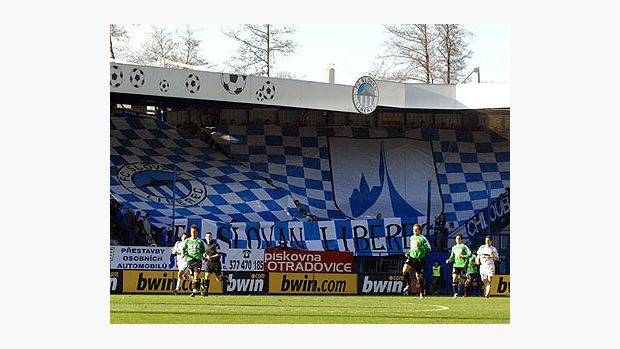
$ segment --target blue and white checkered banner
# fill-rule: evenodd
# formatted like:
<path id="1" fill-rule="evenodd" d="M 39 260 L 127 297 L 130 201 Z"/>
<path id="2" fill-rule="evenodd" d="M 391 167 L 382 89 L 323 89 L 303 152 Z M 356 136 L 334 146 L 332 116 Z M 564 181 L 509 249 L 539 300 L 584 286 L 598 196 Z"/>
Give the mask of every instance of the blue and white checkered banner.
<path id="1" fill-rule="evenodd" d="M 200 228 L 202 236 L 208 231 L 213 233 L 223 252 L 227 252 L 231 249 L 244 249 L 253 250 L 279 246 L 281 242 L 286 242 L 287 246 L 293 248 L 314 251 L 352 251 L 358 256 L 375 256 L 397 254 L 403 253 L 409 249 L 410 237 L 413 233 L 413 225 L 417 223 L 421 224 L 425 221 L 425 217 L 394 218 L 363 220 L 343 220 L 308 222 L 259 222 L 223 223 L 207 220 L 202 220 Z"/>
<path id="2" fill-rule="evenodd" d="M 299 200 L 300 207 L 321 220 L 365 220 L 376 217 L 419 217 L 429 215 L 432 219 L 444 211 L 446 221 L 462 225 L 501 194 L 509 184 L 509 142 L 493 133 L 419 129 L 393 130 L 351 127 L 283 127 L 272 125 L 233 126 L 221 128 L 211 136 L 226 151 L 233 155 L 234 161 L 214 150 L 207 143 L 151 118 L 131 118 L 111 117 L 111 138 L 110 173 L 111 195 L 127 207 L 151 214 L 152 223 L 170 225 L 174 208 L 176 218 L 195 220 L 206 219 L 221 222 L 299 222 L 306 219 L 296 207 L 294 200 Z"/>
<path id="3" fill-rule="evenodd" d="M 286 191 L 268 185 L 265 178 L 220 154 L 212 149 L 204 142 L 157 120 L 148 118 L 132 118 L 112 117 L 110 125 L 111 138 L 110 161 L 110 194 L 127 207 L 151 214 L 151 222 L 167 225 L 171 223 L 174 205 L 176 217 L 197 220 L 206 218 L 221 221 L 277 221 L 294 219 L 292 214 L 299 214 L 291 197 Z"/>
<path id="4" fill-rule="evenodd" d="M 464 224 L 478 211 L 486 207 L 489 201 L 499 196 L 510 183 L 510 149 L 508 141 L 493 133 L 450 130 L 416 129 L 393 130 L 359 127 L 283 127 L 272 125 L 223 126 L 211 137 L 242 163 L 254 171 L 269 178 L 278 186 L 286 190 L 309 212 L 322 219 L 367 219 L 381 213 L 383 217 L 426 214 L 426 180 L 431 179 L 431 217 L 435 217 L 442 208 L 447 222 L 455 222 L 457 226 Z M 433 166 L 436 170 L 436 176 L 432 176 Z"/>

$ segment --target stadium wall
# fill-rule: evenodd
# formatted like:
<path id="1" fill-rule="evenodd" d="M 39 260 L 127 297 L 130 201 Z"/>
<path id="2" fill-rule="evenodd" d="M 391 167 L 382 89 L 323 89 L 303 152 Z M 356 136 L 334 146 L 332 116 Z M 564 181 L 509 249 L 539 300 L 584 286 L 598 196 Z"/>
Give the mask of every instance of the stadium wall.
<path id="1" fill-rule="evenodd" d="M 353 252 L 310 251 L 275 248 L 261 251 L 241 250 L 230 250 L 222 255 L 223 272 L 229 279 L 229 284 L 223 285 L 210 275 L 211 284 L 210 293 L 217 294 L 345 294 L 380 295 L 401 294 L 404 286 L 402 274 L 375 272 L 353 272 Z M 110 293 L 129 293 L 170 294 L 175 287 L 177 276 L 177 267 L 170 248 L 121 246 L 112 246 L 110 253 Z M 510 275 L 497 275 L 492 285 L 494 295 L 510 295 Z M 444 261 L 447 257 L 446 253 L 433 253 L 427 257 L 429 263 L 435 259 Z M 180 293 L 187 293 L 191 292 L 189 281 L 183 281 Z M 419 285 L 413 282 L 410 292 L 419 292 Z M 425 279 L 430 280 L 430 268 L 427 268 Z M 444 285 L 448 284 L 447 279 L 450 273 L 444 273 Z M 171 263 L 152 263 L 168 259 Z"/>
<path id="2" fill-rule="evenodd" d="M 396 274 L 376 273 L 342 274 L 303 273 L 226 272 L 229 279 L 229 284 L 223 287 L 211 274 L 209 278 L 211 286 L 208 293 L 224 295 L 304 295 L 344 295 L 348 294 L 369 295 L 401 295 L 404 285 L 404 275 Z M 110 270 L 110 294 L 171 294 L 176 285 L 177 271 L 129 270 Z M 493 279 L 491 290 L 491 296 L 510 296 L 510 275 L 496 275 Z M 185 279 L 182 283 L 179 293 L 184 294 L 192 293 L 189 281 Z M 413 293 L 419 292 L 419 286 L 414 282 Z"/>
<path id="3" fill-rule="evenodd" d="M 110 92 L 114 93 L 151 96 L 241 103 L 259 105 L 300 108 L 357 113 L 352 101 L 353 86 L 259 76 L 245 76 L 223 73 L 183 69 L 175 69 L 110 62 Z M 378 106 L 407 109 L 439 109 L 454 110 L 510 107 L 509 83 L 460 84 L 456 85 L 399 83 L 387 81 L 377 81 L 379 95 Z"/>

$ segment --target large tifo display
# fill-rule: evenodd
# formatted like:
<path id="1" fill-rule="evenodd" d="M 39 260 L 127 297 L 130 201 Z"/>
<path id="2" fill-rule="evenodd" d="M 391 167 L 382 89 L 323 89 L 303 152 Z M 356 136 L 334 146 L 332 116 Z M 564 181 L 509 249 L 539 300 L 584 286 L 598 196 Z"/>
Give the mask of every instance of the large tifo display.
<path id="1" fill-rule="evenodd" d="M 260 125 L 220 126 L 211 138 L 237 160 L 260 175 L 268 177 L 277 186 L 287 191 L 309 212 L 323 219 L 369 219 L 380 213 L 384 217 L 404 217 L 427 213 L 427 181 L 431 179 L 430 196 L 430 216 L 434 217 L 443 211 L 447 221 L 461 225 L 510 186 L 510 143 L 493 133 L 426 129 L 389 129 L 360 127 L 285 127 Z"/>
<path id="2" fill-rule="evenodd" d="M 282 127 L 271 125 L 256 125 L 221 127 L 210 135 L 217 146 L 210 147 L 207 143 L 151 118 L 111 117 L 110 125 L 110 194 L 127 208 L 150 214 L 152 223 L 158 226 L 172 224 L 172 216 L 198 220 L 205 219 L 221 222 L 252 222 L 305 221 L 309 218 L 301 212 L 316 216 L 319 220 L 370 219 L 376 216 L 423 219 L 427 214 L 432 218 L 443 212 L 447 222 L 463 224 L 509 186 L 509 142 L 492 133 L 448 130 L 416 129 L 390 130 L 358 127 Z"/>
<path id="3" fill-rule="evenodd" d="M 159 225 L 169 225 L 174 203 L 176 216 L 206 218 L 225 221 L 235 220 L 240 221 L 273 221 L 294 219 L 289 210 L 295 207 L 292 198 L 285 192 L 269 186 L 260 176 L 210 148 L 208 144 L 156 120 L 114 117 L 110 118 L 110 188 L 111 194 L 128 208 L 150 214 L 152 223 Z"/>

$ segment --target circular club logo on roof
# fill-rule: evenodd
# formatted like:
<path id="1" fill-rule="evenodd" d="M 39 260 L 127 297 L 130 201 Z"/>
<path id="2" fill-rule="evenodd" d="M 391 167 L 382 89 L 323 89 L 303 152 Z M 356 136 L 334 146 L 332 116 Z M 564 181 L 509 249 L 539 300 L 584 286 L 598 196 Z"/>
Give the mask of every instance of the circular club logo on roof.
<path id="1" fill-rule="evenodd" d="M 206 197 L 207 191 L 206 185 L 198 179 L 185 172 L 177 170 L 175 175 L 172 169 L 159 164 L 134 163 L 122 166 L 118 171 L 117 177 L 122 186 L 132 193 L 147 200 L 169 205 L 173 205 L 173 199 L 177 206 L 191 206 L 196 205 L 203 201 Z"/>
<path id="2" fill-rule="evenodd" d="M 365 114 L 369 114 L 373 112 L 376 108 L 378 103 L 379 95 L 376 81 L 371 77 L 367 76 L 363 76 L 357 80 L 353 88 L 353 103 L 355 107 L 360 113 Z"/>

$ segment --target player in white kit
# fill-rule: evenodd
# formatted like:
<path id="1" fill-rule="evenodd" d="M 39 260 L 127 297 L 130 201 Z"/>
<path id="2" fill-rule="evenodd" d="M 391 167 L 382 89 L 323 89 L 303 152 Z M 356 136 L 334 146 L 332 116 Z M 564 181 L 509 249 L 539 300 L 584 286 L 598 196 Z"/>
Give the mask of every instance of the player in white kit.
<path id="1" fill-rule="evenodd" d="M 485 293 L 485 297 L 489 299 L 490 294 L 492 278 L 495 274 L 495 261 L 499 261 L 499 255 L 497 249 L 491 245 L 492 240 L 491 236 L 485 236 L 485 244 L 479 247 L 477 254 L 476 262 L 480 265 L 480 272 L 484 287 Z"/>
<path id="2" fill-rule="evenodd" d="M 177 294 L 181 287 L 183 280 L 185 280 L 185 274 L 188 270 L 188 266 L 187 257 L 183 251 L 183 247 L 188 236 L 187 232 L 184 232 L 181 237 L 181 241 L 177 241 L 172 249 L 172 253 L 176 255 L 177 264 L 179 272 L 178 273 L 177 281 L 175 289 L 173 290 L 173 294 Z"/>

